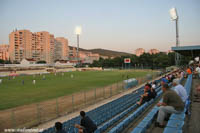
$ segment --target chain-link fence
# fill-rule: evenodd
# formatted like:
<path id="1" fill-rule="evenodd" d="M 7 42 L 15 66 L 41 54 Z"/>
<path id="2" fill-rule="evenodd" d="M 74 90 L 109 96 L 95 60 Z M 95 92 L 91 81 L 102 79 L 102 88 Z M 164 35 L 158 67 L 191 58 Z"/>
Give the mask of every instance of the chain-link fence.
<path id="1" fill-rule="evenodd" d="M 127 90 L 128 89 L 124 89 L 125 83 L 121 81 L 105 87 L 92 89 L 93 90 L 84 91 L 61 97 L 51 100 L 34 104 L 22 106 L 11 109 L 0 111 L 0 132 L 8 128 L 15 128 L 32 127 L 45 122 L 73 112 L 79 109 L 84 108 L 90 105 L 95 104 L 101 100 L 109 98 L 122 92 Z M 152 79 L 154 79 L 159 76 L 156 72 L 152 75 L 146 75 L 145 77 L 141 77 L 137 78 L 138 82 L 138 86 Z"/>

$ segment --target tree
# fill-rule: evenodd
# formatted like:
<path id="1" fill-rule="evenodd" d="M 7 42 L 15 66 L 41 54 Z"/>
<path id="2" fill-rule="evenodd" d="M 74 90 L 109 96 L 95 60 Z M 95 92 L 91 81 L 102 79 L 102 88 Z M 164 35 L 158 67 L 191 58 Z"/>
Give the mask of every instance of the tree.
<path id="1" fill-rule="evenodd" d="M 46 64 L 46 61 L 40 60 L 42 61 L 37 61 L 37 64 Z"/>
<path id="2" fill-rule="evenodd" d="M 13 61 L 13 64 L 21 64 L 17 61 Z"/>
<path id="3" fill-rule="evenodd" d="M 0 64 L 4 64 L 4 60 L 0 59 Z"/>
<path id="4" fill-rule="evenodd" d="M 168 61 L 170 66 L 176 65 L 175 64 L 175 53 L 174 52 L 170 52 L 169 54 L 168 52 Z"/>
<path id="5" fill-rule="evenodd" d="M 11 64 L 13 63 L 9 60 L 5 60 L 4 63 L 7 64 Z"/>
<path id="6" fill-rule="evenodd" d="M 120 66 L 124 65 L 124 58 L 131 58 L 131 66 L 139 65 L 147 68 L 156 69 L 161 69 L 171 66 L 175 65 L 175 54 L 174 52 L 167 54 L 163 52 L 159 52 L 161 53 L 153 54 L 145 53 L 138 57 L 136 55 L 126 56 L 116 57 L 112 59 L 106 59 L 100 58 L 99 61 L 95 61 L 89 66 L 104 67 L 122 67 Z M 191 61 L 191 57 L 184 57 L 182 63 L 183 64 L 187 64 L 190 59 Z"/>

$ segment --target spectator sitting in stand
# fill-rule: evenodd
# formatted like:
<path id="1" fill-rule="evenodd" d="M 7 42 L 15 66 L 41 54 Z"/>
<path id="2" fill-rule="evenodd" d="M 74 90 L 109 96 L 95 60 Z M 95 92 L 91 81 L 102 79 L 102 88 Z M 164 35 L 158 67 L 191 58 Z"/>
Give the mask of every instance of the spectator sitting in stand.
<path id="1" fill-rule="evenodd" d="M 157 87 L 157 82 L 155 81 L 153 81 L 152 86 L 154 89 Z"/>
<path id="2" fill-rule="evenodd" d="M 151 86 L 148 82 L 145 86 L 144 90 L 144 94 L 142 95 L 141 96 L 139 103 L 138 101 L 137 104 L 140 105 L 148 101 L 150 101 L 151 97 Z"/>
<path id="3" fill-rule="evenodd" d="M 192 71 L 190 67 L 188 65 L 187 71 L 186 69 L 187 75 L 193 74 L 192 73 Z"/>
<path id="4" fill-rule="evenodd" d="M 156 85 L 155 81 L 154 81 L 150 90 L 151 90 L 151 94 L 150 92 L 151 98 L 155 99 L 154 98 L 157 96 L 157 92 L 155 91 L 156 87 Z"/>
<path id="5" fill-rule="evenodd" d="M 81 123 L 80 125 L 76 124 L 75 123 L 75 127 L 79 129 L 79 133 L 94 133 L 97 128 L 97 127 L 91 119 L 87 116 L 86 115 L 84 111 L 82 111 L 80 112 L 81 120 L 80 124 Z"/>
<path id="6" fill-rule="evenodd" d="M 159 110 L 156 123 L 155 124 L 156 128 L 157 127 L 163 128 L 164 127 L 164 123 L 163 122 L 167 115 L 170 114 L 174 113 L 178 114 L 182 112 L 184 109 L 184 104 L 182 100 L 178 94 L 174 91 L 170 89 L 169 88 L 168 84 L 164 84 L 162 87 L 163 93 L 164 91 L 163 98 L 163 102 L 157 104 L 157 105 L 159 108 Z"/>
<path id="7" fill-rule="evenodd" d="M 173 73 L 170 79 L 170 83 L 171 82 L 175 79 L 175 75 Z"/>
<path id="8" fill-rule="evenodd" d="M 172 74 L 169 74 L 168 77 L 168 82 L 171 82 Z"/>
<path id="9" fill-rule="evenodd" d="M 166 78 L 168 81 L 169 83 L 170 81 L 170 75 L 167 75 Z"/>
<path id="10" fill-rule="evenodd" d="M 185 103 L 186 99 L 187 101 L 188 96 L 186 90 L 180 83 L 179 79 L 174 79 L 172 85 L 174 86 L 174 90 L 181 98 L 184 103 Z"/>
<path id="11" fill-rule="evenodd" d="M 200 63 L 196 68 L 195 70 L 198 78 L 200 79 Z"/>
<path id="12" fill-rule="evenodd" d="M 168 79 L 167 81 L 166 76 L 162 78 L 161 81 L 161 85 L 167 84 L 168 83 Z"/>
<path id="13" fill-rule="evenodd" d="M 66 133 L 62 128 L 62 123 L 61 122 L 57 122 L 55 123 L 56 133 Z"/>

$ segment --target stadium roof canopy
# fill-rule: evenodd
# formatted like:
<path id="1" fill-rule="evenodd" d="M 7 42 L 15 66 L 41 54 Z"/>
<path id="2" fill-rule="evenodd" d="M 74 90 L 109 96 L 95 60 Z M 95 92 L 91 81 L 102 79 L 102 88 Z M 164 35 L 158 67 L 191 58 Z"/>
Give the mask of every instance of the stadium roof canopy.
<path id="1" fill-rule="evenodd" d="M 196 45 L 192 46 L 184 46 L 172 47 L 172 51 L 174 51 L 184 56 L 190 56 L 195 57 L 200 56 L 200 45 Z"/>

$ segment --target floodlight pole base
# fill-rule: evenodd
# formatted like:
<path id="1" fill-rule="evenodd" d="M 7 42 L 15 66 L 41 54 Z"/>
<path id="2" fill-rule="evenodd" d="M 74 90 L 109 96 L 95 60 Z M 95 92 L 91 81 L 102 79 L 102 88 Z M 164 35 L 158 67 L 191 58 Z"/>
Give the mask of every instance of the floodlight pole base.
<path id="1" fill-rule="evenodd" d="M 79 68 L 79 34 L 77 34 L 77 65 Z"/>
<path id="2" fill-rule="evenodd" d="M 178 23 L 178 16 L 176 20 L 175 19 L 176 33 L 176 47 L 179 47 L 179 36 Z M 181 55 L 179 53 L 175 53 L 175 62 L 176 66 L 179 66 L 180 64 L 181 59 Z"/>
<path id="3" fill-rule="evenodd" d="M 175 62 L 176 66 L 179 66 L 180 64 L 181 59 L 181 55 L 179 53 L 175 53 Z"/>

